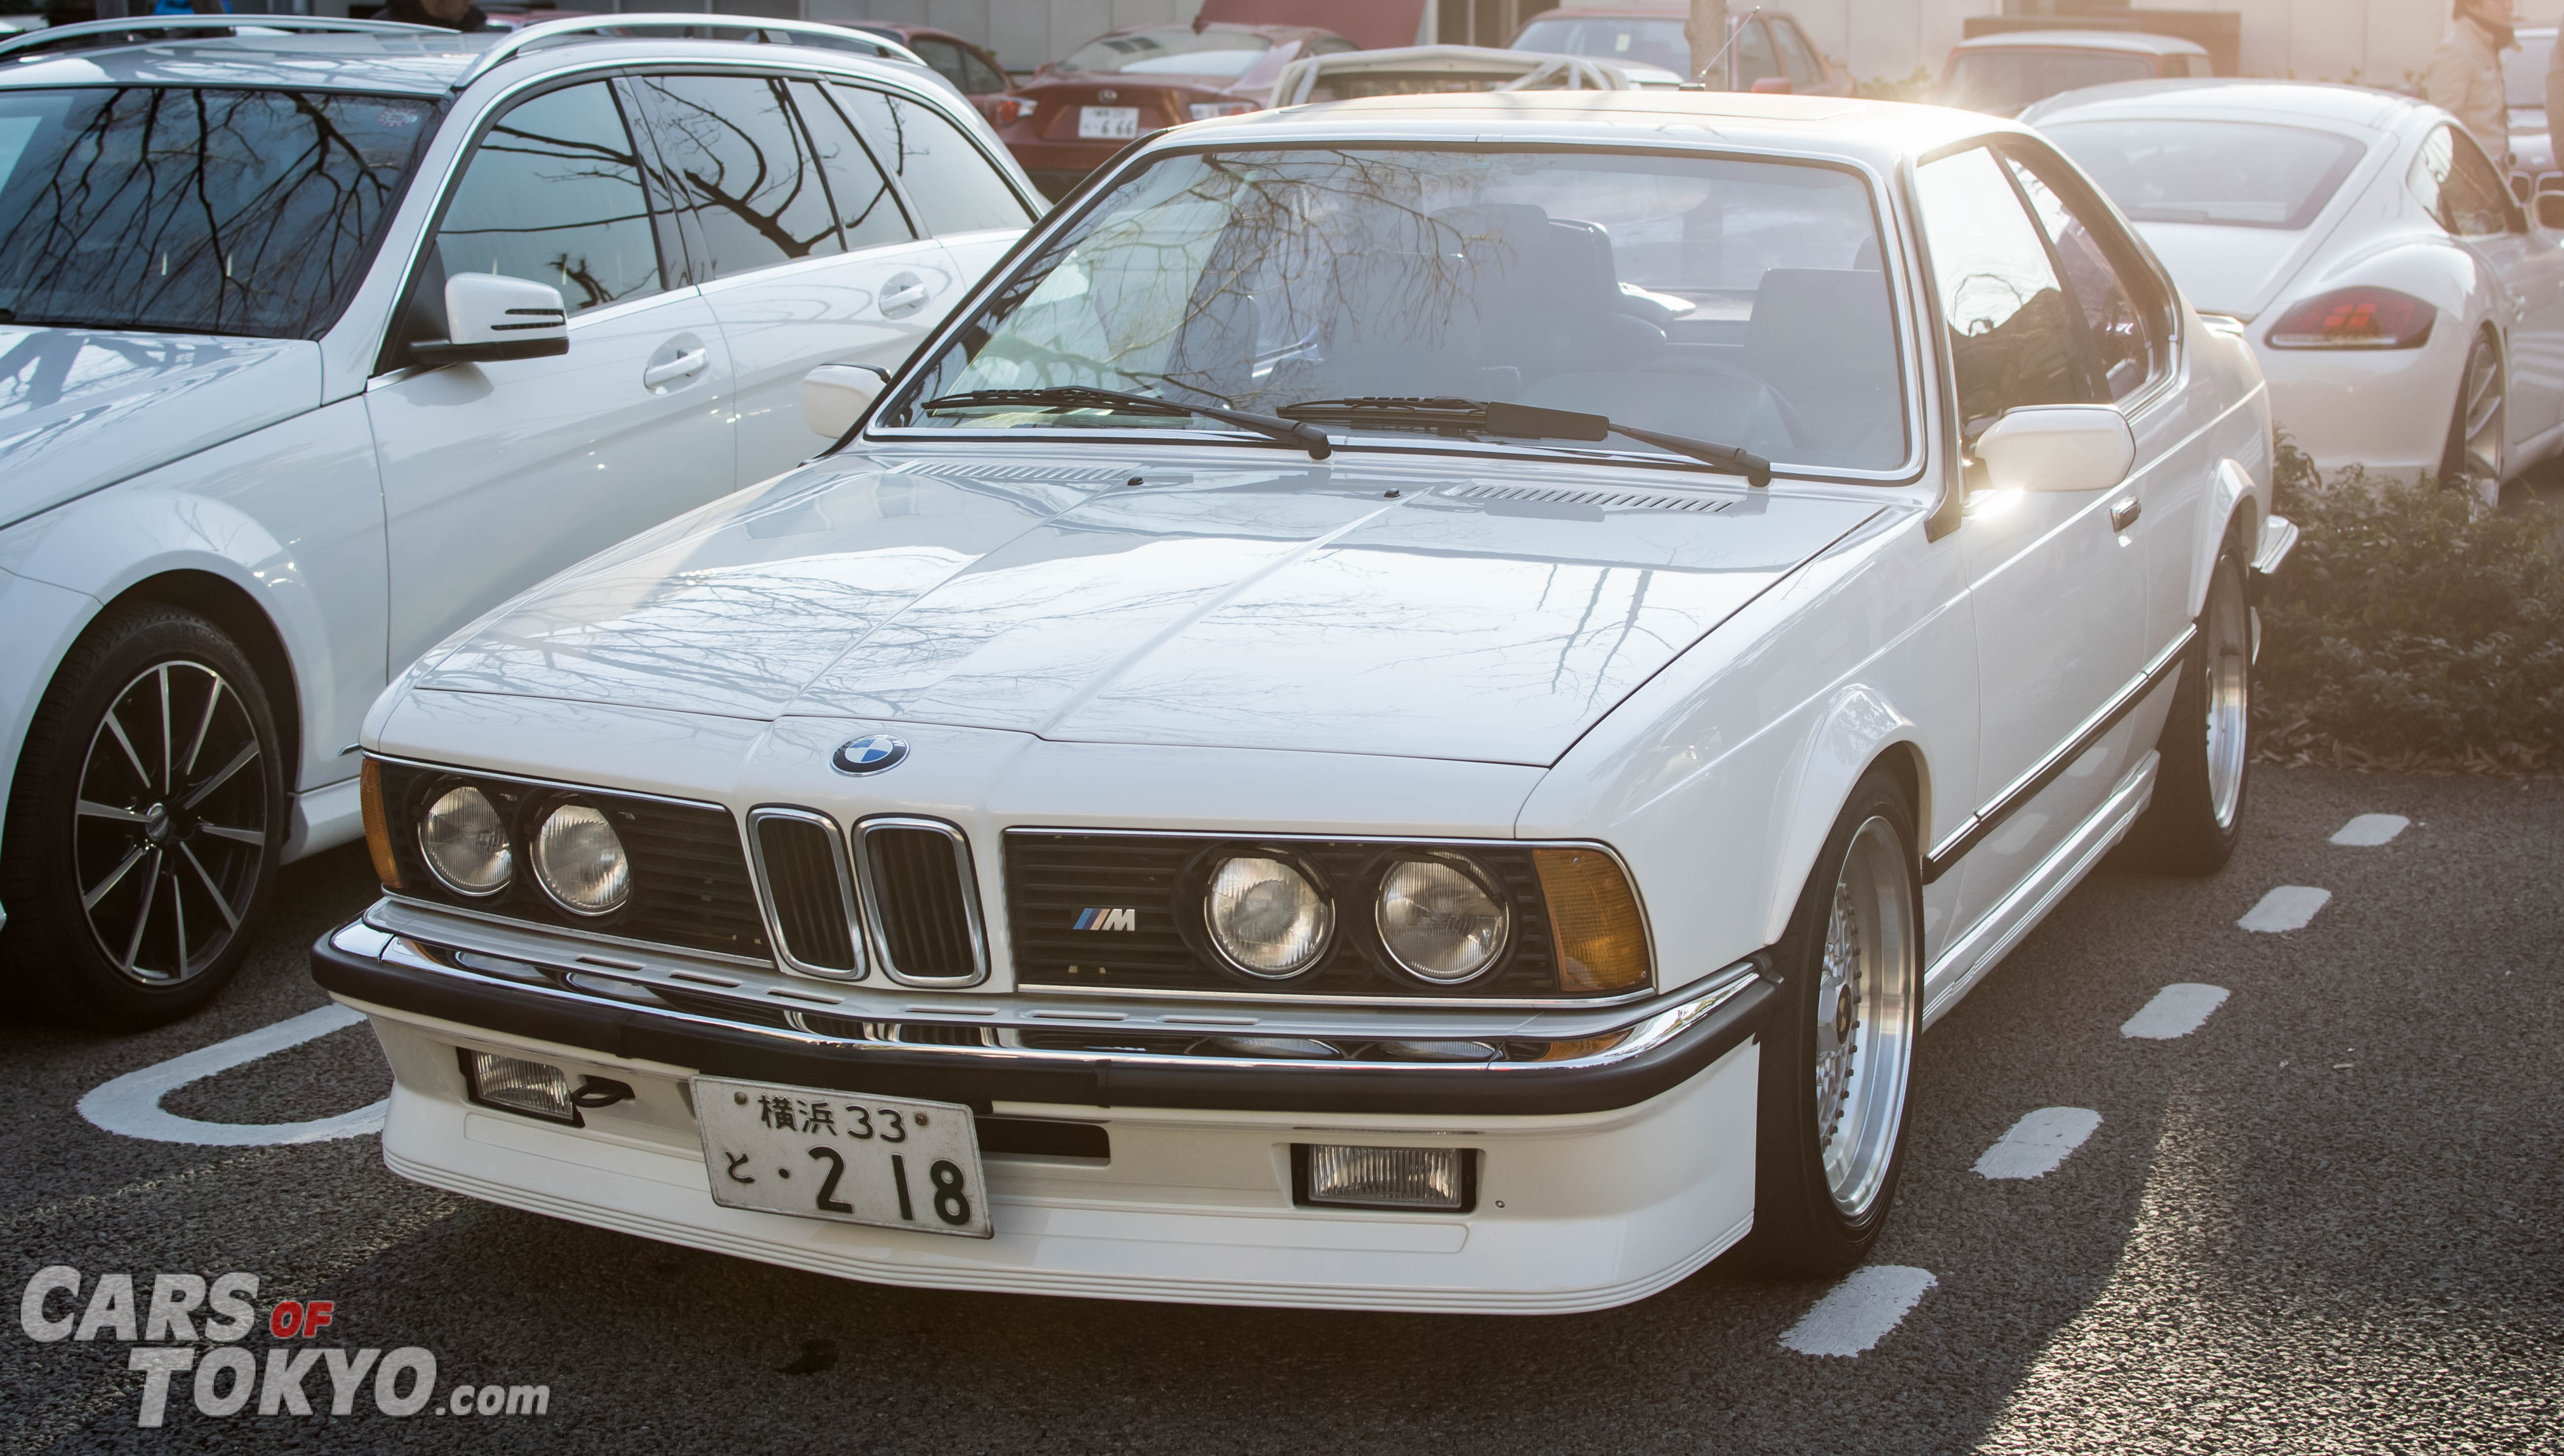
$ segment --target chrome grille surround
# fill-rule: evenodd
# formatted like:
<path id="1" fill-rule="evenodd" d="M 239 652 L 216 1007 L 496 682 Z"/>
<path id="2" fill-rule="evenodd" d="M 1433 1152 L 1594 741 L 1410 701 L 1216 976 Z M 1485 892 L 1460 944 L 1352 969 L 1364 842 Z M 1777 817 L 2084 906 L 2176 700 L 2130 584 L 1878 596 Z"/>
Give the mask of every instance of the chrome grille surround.
<path id="1" fill-rule="evenodd" d="M 767 805 L 748 811 L 746 836 L 760 906 L 778 961 L 789 970 L 824 979 L 844 981 L 862 980 L 868 971 L 855 897 L 855 885 L 842 832 L 834 820 L 821 813 L 796 807 Z M 776 846 L 768 846 L 767 827 L 797 826 L 816 833 L 824 846 L 829 872 L 822 880 L 834 882 L 834 906 L 828 902 L 825 885 L 804 885 L 810 866 L 775 863 Z M 830 926 L 821 922 L 834 909 L 833 927 L 843 936 L 842 943 L 827 934 Z M 789 889 L 780 879 L 791 876 Z"/>
<path id="2" fill-rule="evenodd" d="M 972 857 L 966 836 L 953 824 L 931 818 L 892 815 L 867 818 L 856 825 L 854 861 L 864 922 L 885 974 L 900 985 L 947 988 L 977 984 L 988 975 L 987 945 Z M 924 878 L 943 866 L 884 864 L 899 853 L 893 835 L 933 835 L 948 845 L 956 880 L 941 887 Z M 958 952 L 966 967 L 958 972 L 939 973 L 902 964 L 902 946 L 916 959 L 923 939 L 944 938 L 948 955 Z"/>

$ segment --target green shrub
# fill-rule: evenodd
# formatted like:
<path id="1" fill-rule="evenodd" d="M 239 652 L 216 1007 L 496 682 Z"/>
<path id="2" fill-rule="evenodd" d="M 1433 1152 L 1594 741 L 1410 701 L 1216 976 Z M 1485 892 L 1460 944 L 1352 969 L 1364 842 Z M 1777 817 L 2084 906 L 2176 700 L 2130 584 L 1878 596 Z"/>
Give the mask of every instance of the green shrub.
<path id="1" fill-rule="evenodd" d="M 2548 510 L 2501 514 L 2484 507 L 2469 492 L 2372 481 L 2354 468 L 2326 481 L 2283 439 L 2277 480 L 2277 510 L 2300 526 L 2301 540 L 2260 608 L 2264 636 L 2255 724 L 2265 746 L 2284 760 L 2537 772 L 2564 768 L 2564 571 Z"/>

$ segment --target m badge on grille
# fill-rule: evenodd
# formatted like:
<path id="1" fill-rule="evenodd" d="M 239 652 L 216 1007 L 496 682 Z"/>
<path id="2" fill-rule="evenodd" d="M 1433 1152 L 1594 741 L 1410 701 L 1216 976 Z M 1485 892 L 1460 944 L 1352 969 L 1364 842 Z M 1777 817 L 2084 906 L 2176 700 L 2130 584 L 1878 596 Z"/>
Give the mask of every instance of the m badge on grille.
<path id="1" fill-rule="evenodd" d="M 1137 910 L 1132 908 L 1099 908 L 1081 910 L 1074 919 L 1073 928 L 1080 931 L 1104 931 L 1137 932 Z"/>

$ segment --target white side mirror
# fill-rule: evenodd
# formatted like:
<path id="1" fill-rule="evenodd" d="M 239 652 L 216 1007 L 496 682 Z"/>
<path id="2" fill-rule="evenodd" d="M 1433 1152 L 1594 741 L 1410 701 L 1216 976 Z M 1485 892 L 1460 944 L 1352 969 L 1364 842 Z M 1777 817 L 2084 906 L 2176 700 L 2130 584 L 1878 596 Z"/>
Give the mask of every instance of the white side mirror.
<path id="1" fill-rule="evenodd" d="M 880 395 L 889 381 L 882 371 L 865 365 L 829 364 L 812 369 L 804 378 L 801 388 L 801 402 L 805 421 L 814 433 L 832 440 L 844 435 Z"/>
<path id="2" fill-rule="evenodd" d="M 445 305 L 449 333 L 448 341 L 412 343 L 411 351 L 421 362 L 433 364 L 521 359 L 561 354 L 568 350 L 565 307 L 560 293 L 551 286 L 490 273 L 464 273 L 451 276 L 445 284 Z"/>
<path id="3" fill-rule="evenodd" d="M 1978 440 L 1974 451 L 1986 470 L 1989 487 L 1994 490 L 2074 493 L 2102 491 L 2124 481 L 2135 460 L 2135 441 L 2126 419 L 2115 408 L 2093 405 L 2058 405 L 2014 408 L 1985 430 Z"/>

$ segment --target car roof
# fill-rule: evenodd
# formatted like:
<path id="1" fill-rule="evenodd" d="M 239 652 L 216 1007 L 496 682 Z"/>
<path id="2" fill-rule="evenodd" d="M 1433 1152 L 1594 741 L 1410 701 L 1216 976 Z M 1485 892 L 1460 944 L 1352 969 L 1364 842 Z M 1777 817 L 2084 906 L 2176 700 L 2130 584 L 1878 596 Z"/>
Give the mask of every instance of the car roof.
<path id="1" fill-rule="evenodd" d="M 2051 50 L 2066 49 L 2154 55 L 2209 55 L 2204 45 L 2184 39 L 2147 33 L 2110 31 L 2036 30 L 1999 33 L 1966 39 L 1954 47 L 1953 54 L 1991 50 L 2030 49 Z"/>
<path id="2" fill-rule="evenodd" d="M 1660 19 L 1687 23 L 1686 12 L 1662 6 L 1623 5 L 1619 6 L 1573 6 L 1554 8 L 1525 18 L 1524 25 L 1544 20 L 1594 18 L 1616 19 Z"/>
<path id="3" fill-rule="evenodd" d="M 2256 120 L 2334 129 L 2391 130 L 2415 112 L 2432 110 L 2428 104 L 2399 94 L 2344 84 L 2206 78 L 2122 83 L 2080 89 L 2038 102 L 2021 113 L 2025 124 L 2045 125 L 2067 120 L 2129 118 L 2139 116 L 2193 116 L 2203 119 Z"/>
<path id="4" fill-rule="evenodd" d="M 1250 33 L 1275 41 L 1313 37 L 1335 37 L 1336 33 L 1317 27 L 1301 25 L 1276 25 L 1223 22 L 1207 22 L 1197 26 L 1188 22 L 1172 21 L 1124 26 L 1104 33 L 1076 48 L 1082 49 L 1098 40 L 1130 35 L 1165 31 Z"/>
<path id="5" fill-rule="evenodd" d="M 1729 147 L 1855 161 L 1886 170 L 1901 160 L 1955 141 L 1988 134 L 2027 134 L 2027 129 L 1995 116 L 1952 108 L 1842 98 L 1652 90 L 1524 92 L 1383 97 L 1321 103 L 1197 123 L 1170 130 L 1152 148 L 1209 141 L 1522 141 L 1632 147 L 1655 145 Z"/>

